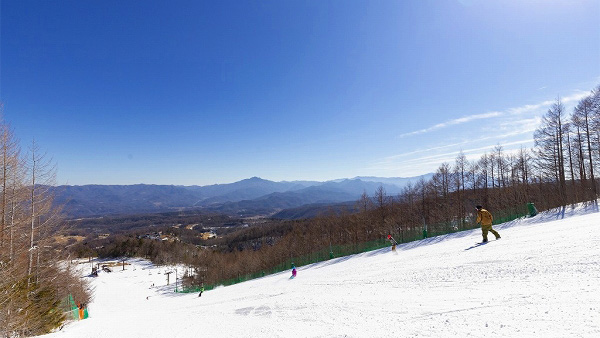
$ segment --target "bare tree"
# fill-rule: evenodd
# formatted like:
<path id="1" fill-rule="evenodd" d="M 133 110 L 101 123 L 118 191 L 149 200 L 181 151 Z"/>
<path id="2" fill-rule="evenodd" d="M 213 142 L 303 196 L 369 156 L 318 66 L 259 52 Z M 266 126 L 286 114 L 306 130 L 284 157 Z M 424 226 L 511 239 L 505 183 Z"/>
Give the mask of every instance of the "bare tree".
<path id="1" fill-rule="evenodd" d="M 502 187 L 505 188 L 506 186 L 506 164 L 503 151 L 503 147 L 499 144 L 498 145 L 494 147 L 494 155 L 495 165 L 497 169 L 498 183 L 498 187 Z"/>
<path id="2" fill-rule="evenodd" d="M 373 197 L 374 202 L 378 215 L 379 220 L 378 221 L 380 227 L 383 227 L 389 214 L 389 207 L 391 199 L 387 194 L 383 186 L 379 186 L 375 192 L 374 199 Z"/>
<path id="3" fill-rule="evenodd" d="M 534 138 L 538 163 L 538 168 L 544 173 L 546 177 L 557 184 L 557 189 L 560 200 L 559 204 L 563 205 L 566 201 L 566 180 L 564 160 L 565 160 L 564 146 L 565 142 L 564 115 L 564 107 L 558 98 L 542 119 L 542 126 L 535 131 Z"/>
<path id="4" fill-rule="evenodd" d="M 0 204 L 0 248 L 4 246 L 8 231 L 8 224 L 7 220 L 9 216 L 7 206 L 9 201 L 8 196 L 11 177 L 9 177 L 17 172 L 19 157 L 18 146 L 12 132 L 8 126 L 4 124 L 0 124 L 0 153 L 1 169 L 0 176 L 1 184 L 0 188 L 2 193 Z"/>
<path id="5" fill-rule="evenodd" d="M 456 190 L 457 194 L 456 203 L 457 215 L 460 222 L 461 227 L 464 227 L 466 212 L 465 200 L 466 196 L 466 184 L 468 177 L 468 162 L 465 155 L 461 149 L 455 161 L 454 174 L 456 186 Z"/>
<path id="6" fill-rule="evenodd" d="M 595 178 L 594 166 L 593 145 L 594 134 L 593 132 L 594 126 L 593 124 L 594 120 L 593 116 L 594 110 L 594 103 L 593 94 L 580 101 L 573 111 L 572 120 L 577 129 L 578 137 L 578 147 L 580 151 L 581 164 L 580 165 L 581 176 L 582 180 L 586 180 L 585 160 L 583 156 L 586 152 L 588 163 L 591 189 L 593 196 L 597 196 L 597 188 Z"/>
<path id="7" fill-rule="evenodd" d="M 55 210 L 53 208 L 53 198 L 49 191 L 50 186 L 55 185 L 56 169 L 51 160 L 47 158 L 47 154 L 41 152 L 37 143 L 33 140 L 29 152 L 27 167 L 29 180 L 29 206 L 30 210 L 29 214 L 30 230 L 29 254 L 28 275 L 32 275 L 34 251 L 38 258 L 42 249 L 38 242 L 41 240 L 41 230 L 50 225 L 56 220 Z"/>
<path id="8" fill-rule="evenodd" d="M 361 212 L 365 212 L 369 211 L 372 207 L 373 204 L 365 190 L 358 201 L 358 207 Z"/>
<path id="9" fill-rule="evenodd" d="M 478 179 L 479 185 L 483 190 L 483 204 L 489 205 L 489 177 L 490 179 L 488 168 L 489 168 L 490 158 L 487 154 L 483 154 L 480 159 L 477 165 L 479 169 Z"/>

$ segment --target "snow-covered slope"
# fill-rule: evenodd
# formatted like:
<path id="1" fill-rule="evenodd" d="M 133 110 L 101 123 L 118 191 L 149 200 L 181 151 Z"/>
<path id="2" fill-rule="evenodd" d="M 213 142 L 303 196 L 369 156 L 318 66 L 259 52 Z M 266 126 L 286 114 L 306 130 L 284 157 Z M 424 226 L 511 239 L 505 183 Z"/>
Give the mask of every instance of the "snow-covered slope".
<path id="1" fill-rule="evenodd" d="M 95 299 L 89 306 L 90 318 L 70 324 L 48 337 L 365 337 L 600 337 L 600 213 L 581 207 L 541 214 L 533 218 L 511 222 L 495 227 L 503 238 L 478 247 L 472 246 L 482 238 L 479 229 L 401 245 L 395 253 L 385 249 L 298 268 L 298 278 L 291 280 L 288 272 L 206 292 L 199 298 L 197 294 L 176 294 L 171 292 L 173 284 L 166 286 L 165 268 L 155 267 L 143 260 L 131 260 L 125 271 L 117 267 L 113 273 L 102 273 L 94 279 Z"/>

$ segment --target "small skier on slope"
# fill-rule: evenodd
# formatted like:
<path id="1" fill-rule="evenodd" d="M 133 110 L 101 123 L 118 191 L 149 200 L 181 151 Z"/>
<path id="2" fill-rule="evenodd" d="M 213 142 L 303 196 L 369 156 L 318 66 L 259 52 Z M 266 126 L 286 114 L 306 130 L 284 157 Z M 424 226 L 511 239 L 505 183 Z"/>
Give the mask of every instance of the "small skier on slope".
<path id="1" fill-rule="evenodd" d="M 482 243 L 489 242 L 487 237 L 488 231 L 495 235 L 496 239 L 500 239 L 501 238 L 498 232 L 493 229 L 492 226 L 493 218 L 490 212 L 485 209 L 483 209 L 481 205 L 476 205 L 477 212 L 477 216 L 476 223 L 481 224 L 482 233 L 483 239 Z"/>
<path id="2" fill-rule="evenodd" d="M 294 264 L 292 264 L 292 274 L 291 278 L 295 278 L 297 274 L 297 272 L 296 268 Z"/>
<path id="3" fill-rule="evenodd" d="M 392 251 L 395 251 L 396 249 L 396 245 L 398 244 L 395 239 L 390 235 L 392 234 L 388 234 L 387 238 L 390 242 L 392 245 Z"/>

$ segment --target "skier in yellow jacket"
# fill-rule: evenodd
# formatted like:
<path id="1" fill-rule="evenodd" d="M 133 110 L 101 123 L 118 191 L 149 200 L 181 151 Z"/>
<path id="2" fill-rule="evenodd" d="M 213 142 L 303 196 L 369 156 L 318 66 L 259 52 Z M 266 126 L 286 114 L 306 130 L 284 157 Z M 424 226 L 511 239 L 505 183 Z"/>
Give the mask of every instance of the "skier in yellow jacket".
<path id="1" fill-rule="evenodd" d="M 493 218 L 490 212 L 485 209 L 483 209 L 481 205 L 477 205 L 477 218 L 476 223 L 481 224 L 482 233 L 483 237 L 483 241 L 484 243 L 488 241 L 487 235 L 488 231 L 495 235 L 496 239 L 501 239 L 499 233 L 492 228 L 492 224 Z"/>

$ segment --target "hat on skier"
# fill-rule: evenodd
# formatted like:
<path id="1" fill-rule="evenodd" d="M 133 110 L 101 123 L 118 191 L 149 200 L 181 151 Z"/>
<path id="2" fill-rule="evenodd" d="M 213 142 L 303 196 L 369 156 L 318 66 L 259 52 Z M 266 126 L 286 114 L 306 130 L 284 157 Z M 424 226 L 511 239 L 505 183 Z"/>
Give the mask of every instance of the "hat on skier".
<path id="1" fill-rule="evenodd" d="M 482 207 L 481 205 L 477 205 L 476 208 L 477 209 L 479 210 L 483 208 Z"/>

